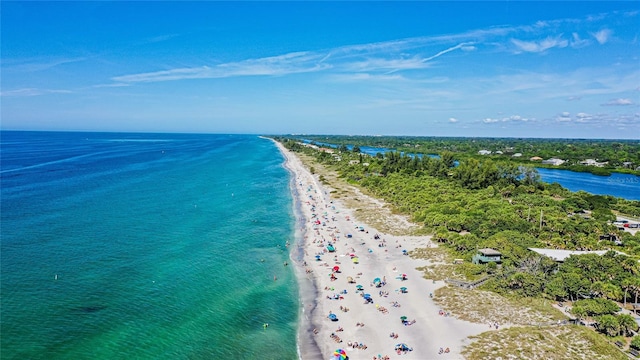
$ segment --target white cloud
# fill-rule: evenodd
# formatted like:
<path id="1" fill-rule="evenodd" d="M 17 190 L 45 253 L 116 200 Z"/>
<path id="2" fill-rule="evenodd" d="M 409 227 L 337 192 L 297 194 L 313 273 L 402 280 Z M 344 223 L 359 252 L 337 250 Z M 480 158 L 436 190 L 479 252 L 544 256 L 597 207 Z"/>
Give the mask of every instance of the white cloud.
<path id="1" fill-rule="evenodd" d="M 579 112 L 581 113 L 577 113 L 575 117 L 576 117 L 576 122 L 587 122 L 593 118 L 592 115 L 588 114 L 589 113 Z"/>
<path id="2" fill-rule="evenodd" d="M 589 45 L 590 42 L 589 41 L 585 39 L 581 39 L 578 33 L 575 32 L 571 34 L 573 38 L 571 42 L 571 46 L 574 48 L 581 48 L 586 46 Z"/>
<path id="3" fill-rule="evenodd" d="M 554 38 L 550 37 L 537 41 L 524 41 L 516 39 L 511 39 L 511 42 L 517 47 L 519 51 L 539 53 L 555 47 L 559 48 L 563 48 L 568 46 L 568 41 L 558 36 Z"/>
<path id="4" fill-rule="evenodd" d="M 603 29 L 599 31 L 591 34 L 598 42 L 600 44 L 605 44 L 610 38 L 612 34 L 612 31 L 608 29 Z"/>
<path id="5" fill-rule="evenodd" d="M 124 83 L 152 82 L 191 79 L 223 78 L 235 76 L 251 76 L 284 75 L 288 74 L 319 71 L 331 66 L 320 62 L 327 57 L 324 55 L 305 52 L 296 52 L 282 55 L 221 64 L 210 67 L 208 66 L 181 68 L 113 77 L 112 80 L 117 82 Z"/>
<path id="6" fill-rule="evenodd" d="M 509 122 L 526 122 L 535 119 L 526 118 L 519 115 L 511 115 L 511 116 L 499 118 L 486 118 L 482 120 L 485 123 Z"/>
<path id="7" fill-rule="evenodd" d="M 623 106 L 632 105 L 635 103 L 630 99 L 623 98 L 620 98 L 616 99 L 612 99 L 606 103 L 600 105 L 607 106 Z"/>
<path id="8" fill-rule="evenodd" d="M 451 117 L 450 119 L 449 117 L 449 122 L 454 123 L 458 122 L 458 119 Z"/>
<path id="9" fill-rule="evenodd" d="M 0 96 L 13 96 L 17 97 L 22 96 L 28 97 L 29 96 L 36 96 L 50 94 L 64 94 L 71 93 L 71 91 L 67 90 L 42 89 L 32 88 L 22 88 L 24 89 L 19 89 L 0 92 Z"/>

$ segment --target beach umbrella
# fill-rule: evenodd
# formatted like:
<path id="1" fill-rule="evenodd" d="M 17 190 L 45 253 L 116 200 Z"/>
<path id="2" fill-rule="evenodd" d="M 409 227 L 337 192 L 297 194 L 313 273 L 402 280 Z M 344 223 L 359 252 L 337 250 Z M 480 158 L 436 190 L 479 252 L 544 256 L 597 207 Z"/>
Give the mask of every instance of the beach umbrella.
<path id="1" fill-rule="evenodd" d="M 407 316 L 402 316 L 400 317 L 401 321 L 403 321 L 407 320 Z"/>
<path id="2" fill-rule="evenodd" d="M 401 292 L 405 293 L 406 291 L 407 293 L 407 288 L 406 287 L 402 287 L 400 288 Z"/>
<path id="3" fill-rule="evenodd" d="M 381 279 L 380 278 L 376 278 L 372 281 L 375 283 L 377 283 L 381 282 Z"/>
<path id="4" fill-rule="evenodd" d="M 334 351 L 333 355 L 335 360 L 344 360 L 348 359 L 346 352 L 342 349 L 338 349 Z"/>
<path id="5" fill-rule="evenodd" d="M 361 290 L 363 289 L 363 285 L 358 284 L 357 286 L 356 284 L 356 289 Z"/>
<path id="6" fill-rule="evenodd" d="M 365 299 L 370 298 L 371 298 L 371 295 L 369 294 L 364 294 L 363 296 Z"/>
<path id="7" fill-rule="evenodd" d="M 339 266 L 334 266 L 333 269 L 334 272 L 340 271 L 338 270 L 340 269 Z"/>
<path id="8" fill-rule="evenodd" d="M 315 255 L 315 258 L 319 260 L 321 257 L 321 255 Z"/>
<path id="9" fill-rule="evenodd" d="M 332 321 L 336 321 L 338 320 L 336 315 L 332 313 L 333 314 L 331 314 L 327 317 Z"/>
<path id="10" fill-rule="evenodd" d="M 359 262 L 359 258 L 357 257 L 353 257 L 352 260 L 352 262 L 357 264 Z"/>
<path id="11" fill-rule="evenodd" d="M 402 277 L 405 278 L 407 277 L 407 274 L 402 274 Z"/>

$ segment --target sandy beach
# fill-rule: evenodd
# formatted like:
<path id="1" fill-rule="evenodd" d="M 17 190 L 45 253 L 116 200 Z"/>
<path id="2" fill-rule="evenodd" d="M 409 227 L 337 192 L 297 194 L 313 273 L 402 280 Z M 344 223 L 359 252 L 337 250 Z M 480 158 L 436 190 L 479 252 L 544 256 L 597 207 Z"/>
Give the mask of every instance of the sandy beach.
<path id="1" fill-rule="evenodd" d="M 302 309 L 300 329 L 298 339 L 300 358 L 305 359 L 330 359 L 336 349 L 344 349 L 350 359 L 426 359 L 460 359 L 463 345 L 469 343 L 468 337 L 488 330 L 485 324 L 474 324 L 449 316 L 436 305 L 429 295 L 445 284 L 424 279 L 416 267 L 428 264 L 426 260 L 413 260 L 405 253 L 415 248 L 432 246 L 429 236 L 418 237 L 396 236 L 382 233 L 357 219 L 352 210 L 330 197 L 330 189 L 324 188 L 302 163 L 297 156 L 276 142 L 286 159 L 285 166 L 292 172 L 294 201 L 297 207 L 298 235 L 302 240 L 291 252 L 300 281 Z M 406 351 L 398 350 L 398 344 L 406 344 Z M 441 348 L 448 351 L 439 354 Z"/>

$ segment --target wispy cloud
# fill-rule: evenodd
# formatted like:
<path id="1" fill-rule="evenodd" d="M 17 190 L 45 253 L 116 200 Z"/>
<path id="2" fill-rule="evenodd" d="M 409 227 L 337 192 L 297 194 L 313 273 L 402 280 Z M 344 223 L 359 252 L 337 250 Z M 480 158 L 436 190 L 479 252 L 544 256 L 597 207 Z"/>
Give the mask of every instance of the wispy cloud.
<path id="1" fill-rule="evenodd" d="M 633 105 L 634 103 L 631 99 L 623 98 L 619 98 L 617 99 L 613 99 L 603 104 L 600 105 L 604 106 L 624 106 Z"/>
<path id="2" fill-rule="evenodd" d="M 573 32 L 572 35 L 572 39 L 570 43 L 570 45 L 574 48 L 581 48 L 589 45 L 591 43 L 587 40 L 583 39 L 581 39 L 579 34 L 577 32 Z"/>
<path id="3" fill-rule="evenodd" d="M 591 34 L 598 42 L 600 45 L 607 43 L 607 42 L 610 38 L 613 32 L 611 30 L 607 29 L 603 29 L 599 31 Z"/>
<path id="4" fill-rule="evenodd" d="M 458 119 L 452 117 L 447 120 L 451 123 L 457 123 L 458 121 Z"/>
<path id="5" fill-rule="evenodd" d="M 166 41 L 175 38 L 179 36 L 178 34 L 167 34 L 165 35 L 161 35 L 153 37 L 146 39 L 146 42 L 151 43 L 156 43 Z"/>
<path id="6" fill-rule="evenodd" d="M 552 48 L 563 48 L 568 46 L 568 42 L 566 39 L 562 39 L 559 35 L 555 37 L 547 37 L 544 39 L 536 41 L 524 41 L 516 39 L 511 39 L 511 41 L 516 47 L 518 51 L 523 52 L 527 52 L 540 53 Z"/>
<path id="7" fill-rule="evenodd" d="M 61 65 L 69 64 L 84 61 L 88 59 L 85 57 L 78 57 L 76 58 L 64 58 L 42 59 L 32 59 L 21 61 L 17 63 L 12 64 L 11 62 L 7 63 L 3 61 L 2 66 L 3 70 L 7 70 L 19 72 L 35 72 L 47 70 Z"/>
<path id="8" fill-rule="evenodd" d="M 223 78 L 237 76 L 252 76 L 283 75 L 295 73 L 312 72 L 321 70 L 331 66 L 320 62 L 326 57 L 319 54 L 314 54 L 306 52 L 296 52 L 278 56 L 255 59 L 251 59 L 239 62 L 232 62 L 211 66 L 189 67 L 128 75 L 113 77 L 111 80 L 122 83 L 137 83 L 192 79 Z"/>
<path id="9" fill-rule="evenodd" d="M 607 29 L 599 30 L 598 18 L 586 19 L 562 19 L 537 22 L 529 25 L 513 26 L 498 26 L 452 34 L 407 38 L 387 41 L 341 46 L 333 48 L 293 52 L 273 56 L 244 59 L 223 63 L 197 63 L 192 66 L 179 66 L 111 77 L 112 81 L 120 85 L 194 79 L 207 79 L 256 76 L 280 76 L 303 73 L 323 73 L 327 75 L 326 79 L 337 81 L 355 81 L 410 80 L 418 82 L 429 76 L 442 76 L 442 72 L 429 74 L 436 64 L 441 69 L 453 65 L 457 58 L 447 57 L 450 53 L 458 51 L 466 56 L 477 54 L 503 52 L 512 54 L 533 53 L 544 53 L 552 49 L 587 47 L 596 41 L 585 39 L 593 35 L 598 42 L 607 41 L 613 32 Z M 179 35 L 171 34 L 148 39 L 150 41 L 165 41 Z M 538 88 L 547 88 L 549 84 L 536 81 Z M 403 77 L 390 77 L 389 75 L 403 72 Z M 563 33 L 572 34 L 566 38 Z M 589 33 L 589 28 L 596 32 Z"/>
<path id="10" fill-rule="evenodd" d="M 4 91 L 0 92 L 0 96 L 7 97 L 26 97 L 43 95 L 50 94 L 63 94 L 72 93 L 71 91 L 67 90 L 42 89 L 33 88 L 23 88 L 19 89 Z"/>

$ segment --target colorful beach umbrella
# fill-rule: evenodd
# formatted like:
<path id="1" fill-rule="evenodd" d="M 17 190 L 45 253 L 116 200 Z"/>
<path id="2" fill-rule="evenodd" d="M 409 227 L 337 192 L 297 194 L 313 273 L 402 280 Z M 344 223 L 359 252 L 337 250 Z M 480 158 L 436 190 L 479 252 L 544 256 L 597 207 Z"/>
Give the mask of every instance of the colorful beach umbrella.
<path id="1" fill-rule="evenodd" d="M 399 318 L 403 321 L 407 320 L 407 316 L 402 316 Z"/>
<path id="2" fill-rule="evenodd" d="M 362 290 L 363 289 L 363 285 L 358 284 L 357 286 L 356 284 L 356 288 L 359 290 Z"/>
<path id="3" fill-rule="evenodd" d="M 335 360 L 345 360 L 348 358 L 346 353 L 347 352 L 342 349 L 336 349 L 333 354 Z"/>
<path id="4" fill-rule="evenodd" d="M 375 283 L 381 282 L 381 279 L 380 278 L 376 278 L 372 281 Z"/>
<path id="5" fill-rule="evenodd" d="M 339 266 L 334 266 L 333 269 L 334 272 L 340 271 L 338 270 L 340 269 Z"/>

